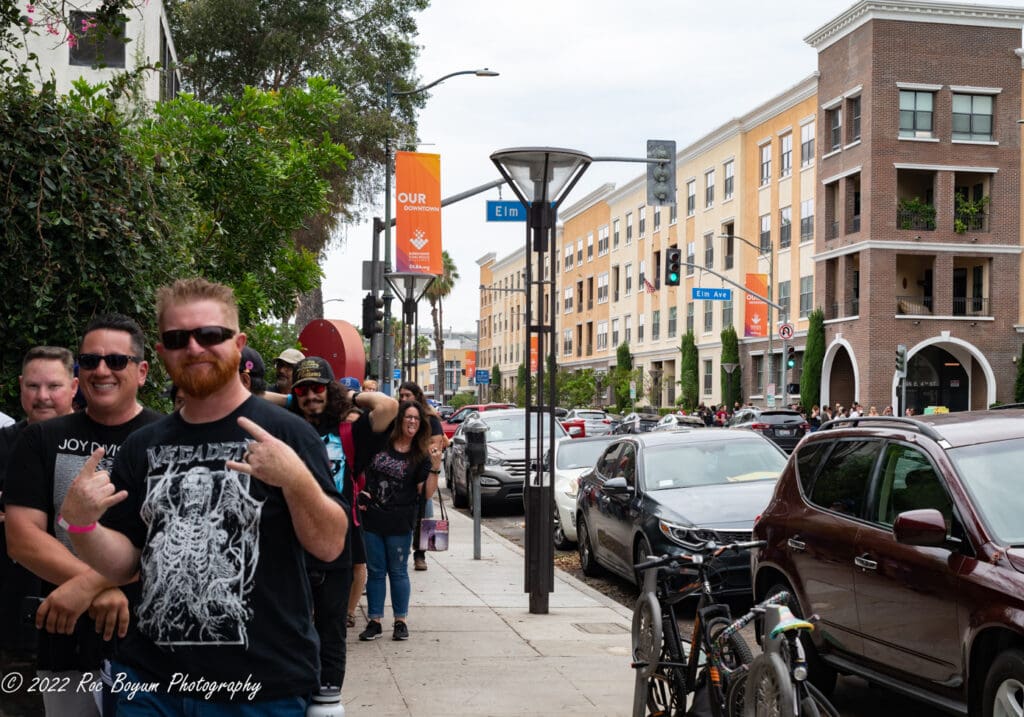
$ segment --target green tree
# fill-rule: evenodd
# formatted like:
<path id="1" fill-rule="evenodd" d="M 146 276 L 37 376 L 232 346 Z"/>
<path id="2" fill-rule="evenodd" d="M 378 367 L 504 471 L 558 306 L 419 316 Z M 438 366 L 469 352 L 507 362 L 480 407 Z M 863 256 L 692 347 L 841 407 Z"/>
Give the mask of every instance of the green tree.
<path id="1" fill-rule="evenodd" d="M 490 376 L 489 393 L 490 401 L 495 402 L 502 402 L 504 399 L 504 392 L 502 386 L 502 374 L 499 364 L 494 364 L 491 369 Z"/>
<path id="2" fill-rule="evenodd" d="M 822 309 L 818 308 L 810 313 L 805 349 L 803 357 L 800 385 L 801 406 L 809 412 L 812 406 L 818 404 L 821 393 L 821 374 L 825 351 L 825 340 L 824 315 Z"/>
<path id="3" fill-rule="evenodd" d="M 617 347 L 616 354 L 616 366 L 611 372 L 610 381 L 615 399 L 617 412 L 621 413 L 634 404 L 634 400 L 630 396 L 630 382 L 636 382 L 637 388 L 637 400 L 643 396 L 643 385 L 639 369 L 634 370 L 629 344 L 624 342 Z"/>
<path id="4" fill-rule="evenodd" d="M 443 322 L 443 300 L 449 296 L 456 281 L 460 278 L 456 265 L 447 251 L 442 251 L 442 258 L 443 267 L 441 275 L 437 276 L 428 288 L 425 295 L 431 305 L 431 315 L 434 333 L 435 354 L 438 358 L 437 388 L 436 395 L 440 400 L 444 400 L 445 392 L 444 349 Z"/>
<path id="5" fill-rule="evenodd" d="M 475 394 L 471 392 L 457 392 L 452 397 L 449 404 L 456 410 L 468 405 L 476 403 L 477 399 Z"/>
<path id="6" fill-rule="evenodd" d="M 1019 403 L 1024 401 L 1024 346 L 1022 346 L 1021 353 L 1017 360 L 1016 365 L 1017 370 L 1014 391 L 1014 401 Z"/>
<path id="7" fill-rule="evenodd" d="M 517 378 L 513 393 L 514 403 L 519 406 L 525 406 L 527 402 L 527 391 L 531 390 L 533 381 L 525 363 L 521 363 L 517 369 Z"/>
<path id="8" fill-rule="evenodd" d="M 596 390 L 596 375 L 593 368 L 585 368 L 578 371 L 561 370 L 558 374 L 559 380 L 559 404 L 568 408 L 587 407 L 592 404 Z"/>
<path id="9" fill-rule="evenodd" d="M 681 337 L 680 346 L 680 382 L 679 403 L 686 411 L 692 411 L 699 404 L 699 356 L 693 332 L 689 331 Z"/>
<path id="10" fill-rule="evenodd" d="M 721 362 L 723 366 L 721 380 L 721 389 L 722 401 L 730 412 L 737 403 L 742 404 L 743 399 L 742 392 L 742 374 L 737 333 L 734 326 L 730 325 L 721 332 L 722 349 L 721 354 Z M 723 368 L 727 364 L 736 364 L 731 374 Z"/>

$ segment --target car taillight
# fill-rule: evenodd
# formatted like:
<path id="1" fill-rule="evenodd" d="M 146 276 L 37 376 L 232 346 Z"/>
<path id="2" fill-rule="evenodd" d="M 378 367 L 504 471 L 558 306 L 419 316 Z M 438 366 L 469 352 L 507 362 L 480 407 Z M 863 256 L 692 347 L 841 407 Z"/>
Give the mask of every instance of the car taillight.
<path id="1" fill-rule="evenodd" d="M 805 422 L 800 425 L 800 426 L 802 430 L 806 431 L 810 430 L 810 424 L 806 422 Z"/>
<path id="2" fill-rule="evenodd" d="M 611 423 L 610 419 L 606 419 L 608 418 L 604 419 L 601 421 L 605 424 L 609 424 Z"/>
<path id="3" fill-rule="evenodd" d="M 753 423 L 750 425 L 750 429 L 763 431 L 771 428 L 771 425 L 766 423 Z"/>

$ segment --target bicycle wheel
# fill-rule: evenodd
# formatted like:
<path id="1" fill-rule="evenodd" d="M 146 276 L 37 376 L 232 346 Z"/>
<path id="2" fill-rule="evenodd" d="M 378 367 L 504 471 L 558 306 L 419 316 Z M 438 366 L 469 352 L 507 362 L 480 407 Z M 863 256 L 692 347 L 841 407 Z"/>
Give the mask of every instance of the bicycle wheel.
<path id="1" fill-rule="evenodd" d="M 826 715 L 829 717 L 840 717 L 840 713 L 822 692 L 808 681 L 804 683 L 808 693 L 801 701 L 801 717 L 814 717 L 817 715 Z M 812 704 L 815 712 L 808 708 L 808 703 Z"/>
<path id="2" fill-rule="evenodd" d="M 649 717 L 682 717 L 686 712 L 686 701 L 687 695 L 683 668 L 667 666 L 663 663 L 674 661 L 672 656 L 668 653 L 667 648 L 663 648 L 659 662 L 655 666 L 655 670 L 647 680 L 647 696 L 646 703 Z"/>
<path id="3" fill-rule="evenodd" d="M 729 717 L 743 717 L 744 715 L 746 684 L 749 674 L 749 669 L 744 669 L 736 672 L 730 677 L 726 694 L 726 715 Z"/>
<path id="4" fill-rule="evenodd" d="M 737 669 L 743 665 L 748 665 L 753 661 L 754 657 L 750 648 L 743 637 L 738 632 L 729 636 L 723 648 L 722 655 L 722 661 L 726 669 L 731 671 Z M 733 623 L 724 617 L 718 617 L 711 620 L 708 627 L 708 632 L 711 642 L 717 642 L 722 631 Z"/>
<path id="5" fill-rule="evenodd" d="M 655 672 L 659 656 L 661 652 L 663 636 L 661 607 L 655 595 L 643 592 L 637 600 L 634 610 L 631 633 L 632 641 L 632 653 L 634 663 L 644 663 L 637 669 L 642 677 L 648 678 Z"/>
<path id="6" fill-rule="evenodd" d="M 744 700 L 744 717 L 797 717 L 795 695 L 786 665 L 779 655 L 772 653 L 763 653 L 751 663 L 749 673 L 746 680 L 746 688 Z"/>

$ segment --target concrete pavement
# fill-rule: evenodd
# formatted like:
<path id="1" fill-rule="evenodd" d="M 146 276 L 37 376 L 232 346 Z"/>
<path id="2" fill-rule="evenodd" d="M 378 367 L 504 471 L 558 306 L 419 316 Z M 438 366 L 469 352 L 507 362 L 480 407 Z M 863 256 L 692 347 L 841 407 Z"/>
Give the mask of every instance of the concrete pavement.
<path id="1" fill-rule="evenodd" d="M 482 527 L 481 560 L 473 560 L 472 518 L 450 510 L 450 550 L 427 554 L 429 569 L 425 572 L 410 571 L 412 594 L 408 619 L 410 639 L 401 643 L 391 640 L 391 607 L 386 604 L 383 637 L 371 642 L 359 642 L 358 635 L 365 626 L 365 597 L 361 604 L 356 628 L 349 630 L 346 675 L 343 697 L 347 716 L 370 715 L 377 717 L 429 717 L 453 715 L 578 715 L 619 717 L 630 713 L 635 672 L 629 667 L 631 611 L 556 568 L 548 615 L 529 614 L 527 593 L 523 592 L 524 551 L 492 531 Z"/>

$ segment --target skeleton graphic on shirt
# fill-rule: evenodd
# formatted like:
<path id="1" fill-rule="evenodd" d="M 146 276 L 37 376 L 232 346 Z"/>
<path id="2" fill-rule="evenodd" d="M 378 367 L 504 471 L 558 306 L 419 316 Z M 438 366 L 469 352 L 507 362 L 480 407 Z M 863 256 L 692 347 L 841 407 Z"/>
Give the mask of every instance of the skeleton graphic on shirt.
<path id="1" fill-rule="evenodd" d="M 171 463 L 163 474 L 155 474 L 151 465 L 148 494 L 141 509 L 142 519 L 149 525 L 148 538 L 142 557 L 143 575 L 142 598 L 138 608 L 140 629 L 158 644 L 169 645 L 221 644 L 247 644 L 246 625 L 252 614 L 248 600 L 259 555 L 259 522 L 262 503 L 249 495 L 249 476 L 227 469 L 216 470 L 206 465 L 183 467 Z"/>

